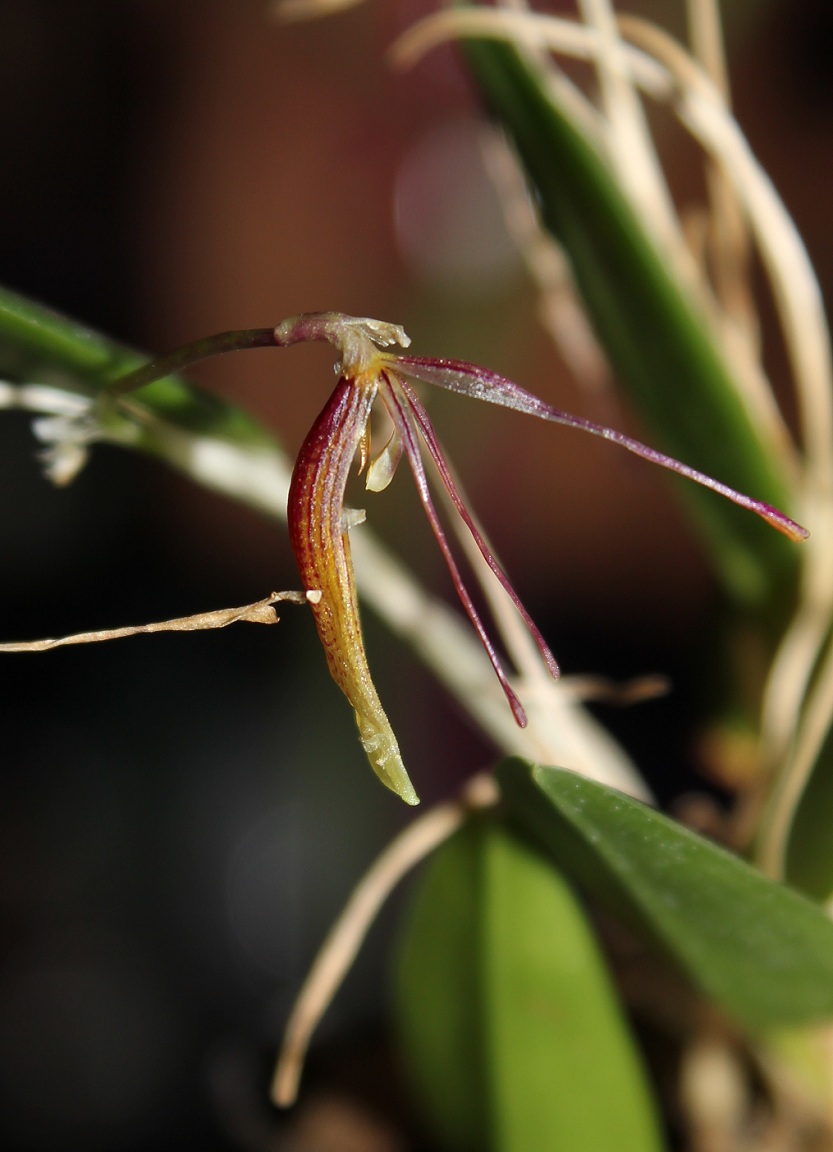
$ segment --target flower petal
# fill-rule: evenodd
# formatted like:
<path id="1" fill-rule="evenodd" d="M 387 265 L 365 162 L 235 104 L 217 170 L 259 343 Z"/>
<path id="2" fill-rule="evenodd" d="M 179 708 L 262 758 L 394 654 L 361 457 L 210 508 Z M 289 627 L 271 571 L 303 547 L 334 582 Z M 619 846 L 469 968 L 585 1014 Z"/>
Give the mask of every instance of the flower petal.
<path id="1" fill-rule="evenodd" d="M 485 649 L 519 726 L 526 727 L 527 717 L 519 698 L 512 688 L 493 645 L 461 576 L 433 502 L 419 448 L 418 434 L 414 421 L 411 396 L 404 391 L 404 383 L 391 373 L 383 372 L 380 378 L 380 393 L 400 436 L 413 473 L 419 496 L 452 577 L 455 589 Z M 492 557 L 490 565 L 510 592 L 517 605 L 517 598 L 508 586 L 506 579 Z M 466 523 L 470 525 L 470 517 L 466 514 Z"/>
<path id="2" fill-rule="evenodd" d="M 374 492 L 381 492 L 390 484 L 403 453 L 403 441 L 395 428 L 385 446 L 371 462 L 368 468 L 365 485 L 368 490 Z"/>
<path id="3" fill-rule="evenodd" d="M 443 454 L 426 410 L 412 388 L 404 381 L 400 381 L 400 385 L 407 399 L 429 452 L 437 468 L 443 483 L 455 507 L 468 528 L 484 559 L 509 596 L 524 621 L 553 677 L 558 677 L 559 671 L 555 658 L 540 631 L 523 605 L 497 561 L 460 495 L 448 464 Z"/>
<path id="4" fill-rule="evenodd" d="M 348 534 L 350 518 L 345 519 L 344 496 L 348 475 L 368 422 L 377 387 L 374 377 L 364 376 L 352 381 L 342 377 L 302 445 L 294 468 L 288 500 L 288 516 L 290 539 L 305 589 L 321 591 L 321 599 L 311 606 L 331 674 L 353 707 L 362 745 L 379 779 L 411 805 L 419 801 L 404 766 L 398 744 L 373 684 L 363 643 Z"/>
<path id="5" fill-rule="evenodd" d="M 650 462 L 661 466 L 721 495 L 737 505 L 755 513 L 793 541 L 805 540 L 809 535 L 807 530 L 772 506 L 745 495 L 703 473 L 620 432 L 551 407 L 507 378 L 465 362 L 451 360 L 405 356 L 388 356 L 388 363 L 411 377 L 451 391 L 584 431 L 612 442 Z"/>

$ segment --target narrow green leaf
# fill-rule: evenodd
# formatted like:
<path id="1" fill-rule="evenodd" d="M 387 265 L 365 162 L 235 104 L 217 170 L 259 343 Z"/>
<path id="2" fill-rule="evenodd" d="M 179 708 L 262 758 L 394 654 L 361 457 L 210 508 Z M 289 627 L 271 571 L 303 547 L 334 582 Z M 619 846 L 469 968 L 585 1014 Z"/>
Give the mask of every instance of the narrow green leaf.
<path id="1" fill-rule="evenodd" d="M 40 381 L 53 378 L 56 373 L 75 384 L 74 390 L 91 396 L 110 382 L 147 361 L 148 357 L 64 316 L 8 290 L 0 287 L 0 370 L 8 379 Z M 269 448 L 275 440 L 250 416 L 241 409 L 186 383 L 181 377 L 171 376 L 142 389 L 141 406 L 150 413 L 184 431 L 214 436 L 238 443 Z M 137 446 L 156 453 L 158 446 L 152 431 L 144 440 L 132 441 Z"/>
<path id="2" fill-rule="evenodd" d="M 127 371 L 142 361 L 138 355 L 89 328 L 7 289 L 0 287 L 0 363 L 20 363 L 58 368 L 82 380 L 99 385 Z"/>
<path id="3" fill-rule="evenodd" d="M 788 882 L 818 901 L 826 903 L 833 897 L 833 727 L 824 739 L 810 777 L 792 818 L 785 857 L 785 876 Z"/>
<path id="4" fill-rule="evenodd" d="M 449 1150 L 507 1152 L 559 1152 L 566 1148 L 590 1152 L 656 1152 L 662 1145 L 642 1067 L 593 935 L 568 884 L 535 852 L 490 818 L 474 820 L 438 853 L 425 875 L 404 939 L 398 975 L 398 1012 L 407 1055 L 435 1129 Z"/>
<path id="5" fill-rule="evenodd" d="M 504 1152 L 520 1152 L 571 1149 L 630 1152 L 661 1148 L 661 1140 L 642 1069 L 598 947 L 581 908 L 567 882 L 518 839 L 496 826 L 483 842 L 485 873 L 483 940 L 484 998 L 489 1029 L 488 1053 L 495 1120 L 495 1147 Z"/>
<path id="6" fill-rule="evenodd" d="M 697 310 L 678 285 L 598 153 L 554 103 L 536 71 L 513 47 L 500 42 L 466 39 L 465 56 L 487 102 L 508 131 L 539 201 L 543 224 L 563 244 L 586 310 L 623 387 L 665 450 L 735 488 L 789 511 L 790 491 L 776 463 L 764 447 L 741 402 L 726 365 Z M 730 505 L 692 488 L 684 494 L 710 545 L 715 565 L 730 592 L 743 603 L 763 603 L 797 571 L 797 556 L 785 541 Z"/>
<path id="7" fill-rule="evenodd" d="M 509 819 L 542 846 L 569 877 L 636 929 L 642 931 L 679 964 L 693 982 L 750 1028 L 761 1028 L 808 1023 L 833 1017 L 833 925 L 820 908 L 794 891 L 765 878 L 746 863 L 641 803 L 573 773 L 513 759 L 499 766 L 498 775 Z"/>
<path id="8" fill-rule="evenodd" d="M 395 1007 L 406 1060 L 418 1096 L 424 1104 L 431 1127 L 449 1152 L 482 1152 L 487 1148 L 490 1123 L 482 1006 L 481 970 L 478 961 L 481 875 L 481 836 L 474 823 L 463 829 L 437 851 L 423 874 L 400 946 L 395 981 Z"/>

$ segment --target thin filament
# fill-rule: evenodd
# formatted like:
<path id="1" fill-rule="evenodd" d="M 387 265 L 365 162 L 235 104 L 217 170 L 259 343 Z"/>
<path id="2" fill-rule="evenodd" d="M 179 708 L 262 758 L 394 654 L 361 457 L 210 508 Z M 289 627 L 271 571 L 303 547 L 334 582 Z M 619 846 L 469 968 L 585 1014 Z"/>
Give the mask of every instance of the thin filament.
<path id="1" fill-rule="evenodd" d="M 455 589 L 481 641 L 508 701 L 518 725 L 523 728 L 527 726 L 527 717 L 519 698 L 509 683 L 507 676 L 470 595 L 464 583 L 431 497 L 426 474 L 419 451 L 416 430 L 413 425 L 411 411 L 402 404 L 386 373 L 384 378 L 388 384 L 384 397 L 401 436 L 414 477 L 421 502 L 450 572 Z"/>
<path id="2" fill-rule="evenodd" d="M 609 441 L 650 462 L 671 471 L 715 492 L 739 506 L 755 513 L 793 541 L 804 541 L 809 535 L 807 530 L 773 506 L 744 494 L 694 468 L 623 433 L 552 407 L 506 378 L 466 363 L 452 360 L 399 356 L 395 359 L 401 370 L 424 382 L 467 396 L 580 430 Z"/>
<path id="3" fill-rule="evenodd" d="M 454 505 L 470 532 L 482 556 L 512 601 L 530 632 L 553 678 L 559 677 L 559 669 L 555 658 L 540 631 L 525 608 L 493 554 L 461 497 L 440 447 L 426 410 L 412 388 L 405 381 L 399 380 L 400 385 L 406 396 L 427 448 L 440 474 L 443 483 Z"/>

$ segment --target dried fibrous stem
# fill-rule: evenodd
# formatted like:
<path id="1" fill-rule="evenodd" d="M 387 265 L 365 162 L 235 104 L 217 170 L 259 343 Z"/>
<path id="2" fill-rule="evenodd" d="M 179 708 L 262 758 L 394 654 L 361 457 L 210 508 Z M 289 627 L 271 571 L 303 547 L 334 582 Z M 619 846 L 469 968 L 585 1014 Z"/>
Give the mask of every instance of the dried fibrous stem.
<path id="1" fill-rule="evenodd" d="M 740 330 L 756 354 L 760 352 L 757 312 L 749 280 L 749 269 L 751 254 L 751 237 L 730 175 L 721 164 L 708 160 L 706 178 L 710 205 L 709 222 L 709 239 L 716 290 L 722 307 L 727 316 Z M 730 87 L 718 0 L 688 0 L 687 8 L 689 37 L 693 55 L 720 95 L 728 110 L 730 106 Z"/>
<path id="2" fill-rule="evenodd" d="M 563 689 L 572 694 L 574 699 L 586 702 L 602 703 L 617 707 L 628 707 L 661 698 L 671 692 L 672 684 L 668 677 L 658 673 L 647 673 L 618 683 L 604 676 L 588 675 L 577 675 L 563 678 L 561 682 Z"/>
<path id="3" fill-rule="evenodd" d="M 0 652 L 41 652 L 64 646 L 108 641 L 146 633 L 171 632 L 188 632 L 223 628 L 233 623 L 242 622 L 273 624 L 278 622 L 279 617 L 274 605 L 279 602 L 287 602 L 296 604 L 315 603 L 321 594 L 317 592 L 284 591 L 272 593 L 260 601 L 244 606 L 217 610 L 141 625 L 78 633 L 58 638 L 0 644 Z"/>
<path id="4" fill-rule="evenodd" d="M 584 25 L 594 37 L 597 48 L 593 60 L 598 78 L 600 102 L 608 128 L 607 139 L 608 153 L 623 189 L 632 201 L 649 230 L 659 241 L 663 249 L 674 253 L 676 265 L 687 262 L 680 226 L 626 56 L 626 47 L 621 40 L 611 0 L 578 0 Z"/>
<path id="5" fill-rule="evenodd" d="M 579 300 L 566 254 L 556 240 L 542 229 L 521 168 L 506 139 L 499 129 L 484 126 L 481 136 L 481 150 L 486 168 L 499 199 L 504 220 L 539 294 L 539 318 L 544 328 L 551 336 L 563 359 L 581 385 L 598 391 L 612 384 L 609 366 Z"/>
<path id="6" fill-rule="evenodd" d="M 460 800 L 441 804 L 414 820 L 379 856 L 356 887 L 342 913 L 329 932 L 305 980 L 287 1024 L 272 1083 L 271 1094 L 274 1103 L 283 1107 L 291 1105 L 296 1098 L 304 1060 L 311 1036 L 353 963 L 365 937 L 387 897 L 403 877 L 458 829 L 472 809 L 487 807 L 497 802 L 497 793 L 493 778 L 484 775 L 474 777 L 468 784 Z"/>

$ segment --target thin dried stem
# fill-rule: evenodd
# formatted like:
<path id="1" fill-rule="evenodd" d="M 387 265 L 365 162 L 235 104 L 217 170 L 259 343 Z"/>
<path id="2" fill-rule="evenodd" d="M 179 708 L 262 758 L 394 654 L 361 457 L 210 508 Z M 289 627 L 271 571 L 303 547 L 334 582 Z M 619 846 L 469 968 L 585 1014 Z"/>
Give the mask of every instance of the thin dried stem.
<path id="1" fill-rule="evenodd" d="M 770 765 L 778 765 L 794 739 L 801 716 L 803 702 L 831 621 L 833 557 L 833 539 L 825 532 L 815 532 L 809 548 L 803 576 L 800 604 L 783 638 L 773 661 L 765 692 L 762 710 L 762 730 L 761 743 Z M 818 507 L 814 519 L 821 523 L 830 522 L 830 504 Z"/>
<path id="2" fill-rule="evenodd" d="M 272 1099 L 280 1107 L 290 1106 L 296 1098 L 305 1055 L 312 1035 L 351 966 L 380 909 L 394 888 L 407 873 L 455 832 L 472 809 L 491 806 L 497 801 L 497 789 L 491 777 L 479 775 L 469 782 L 460 800 L 439 805 L 413 821 L 376 859 L 354 890 L 343 911 L 330 930 L 307 976 L 288 1021 L 271 1088 Z"/>
<path id="3" fill-rule="evenodd" d="M 498 129 L 486 128 L 481 138 L 485 166 L 498 196 L 504 220 L 539 294 L 539 316 L 541 324 L 550 335 L 565 362 L 581 385 L 597 391 L 610 385 L 611 375 L 608 363 L 578 298 L 569 263 L 561 246 L 541 227 L 521 169 L 504 136 Z"/>
<path id="4" fill-rule="evenodd" d="M 0 652 L 41 652 L 64 646 L 108 641 L 136 635 L 163 632 L 189 632 L 223 628 L 238 622 L 274 624 L 280 620 L 274 605 L 279 602 L 287 602 L 295 604 L 314 603 L 320 598 L 321 592 L 286 591 L 273 593 L 260 601 L 240 607 L 217 610 L 141 625 L 78 633 L 59 638 L 22 642 L 0 643 Z"/>
<path id="5" fill-rule="evenodd" d="M 598 48 L 594 60 L 599 82 L 601 103 L 609 129 L 608 140 L 610 157 L 622 187 L 662 248 L 675 253 L 678 262 L 682 258 L 683 240 L 671 197 L 627 62 L 627 51 L 620 38 L 615 14 L 609 0 L 578 0 L 585 26 L 595 32 Z"/>
<path id="6" fill-rule="evenodd" d="M 628 707 L 662 698 L 671 692 L 672 684 L 668 677 L 659 673 L 649 673 L 618 682 L 603 676 L 581 674 L 562 677 L 560 684 L 562 691 L 571 694 L 574 699 L 589 702 L 601 703 L 616 707 Z"/>
<path id="7" fill-rule="evenodd" d="M 693 54 L 709 77 L 728 105 L 730 92 L 728 72 L 719 6 L 716 0 L 688 0 L 687 9 L 689 37 Z"/>
<path id="8" fill-rule="evenodd" d="M 518 47 L 531 65 L 535 67 L 552 97 L 592 143 L 601 151 L 605 151 L 608 145 L 606 124 L 595 105 L 575 82 L 564 73 L 554 62 L 544 40 L 536 37 L 534 32 Z M 498 0 L 497 7 L 504 10 L 504 15 L 511 18 L 513 14 L 531 15 L 527 0 Z"/>
<path id="9" fill-rule="evenodd" d="M 716 292 L 726 317 L 742 334 L 756 358 L 759 353 L 759 328 L 757 312 L 749 281 L 749 267 L 751 248 L 749 232 L 730 175 L 721 164 L 708 159 L 706 167 L 706 182 L 711 212 L 709 238 Z M 729 81 L 718 0 L 687 0 L 689 36 L 693 55 L 720 94 L 727 108 L 731 107 Z"/>
<path id="10" fill-rule="evenodd" d="M 777 879 L 783 879 L 787 848 L 794 815 L 817 761 L 823 744 L 829 732 L 833 708 L 833 646 L 830 646 L 815 677 L 813 690 L 804 710 L 795 744 L 791 751 L 786 768 L 776 786 L 759 841 L 758 862 L 763 872 Z"/>

